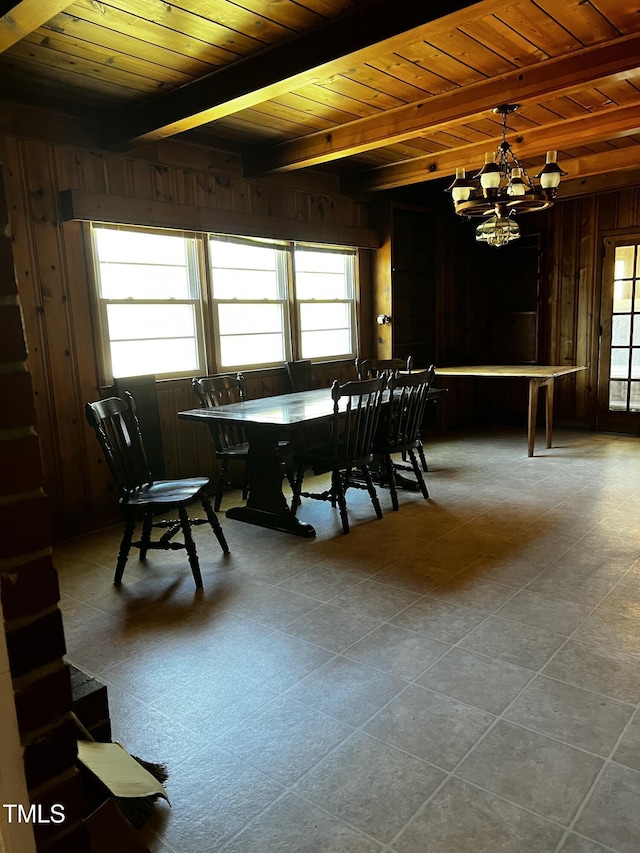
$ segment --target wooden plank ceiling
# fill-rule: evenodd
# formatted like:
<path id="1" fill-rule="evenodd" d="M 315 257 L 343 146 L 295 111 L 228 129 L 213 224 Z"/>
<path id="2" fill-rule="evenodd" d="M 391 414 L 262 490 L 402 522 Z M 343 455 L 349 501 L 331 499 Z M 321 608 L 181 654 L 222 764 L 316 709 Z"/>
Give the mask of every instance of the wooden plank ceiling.
<path id="1" fill-rule="evenodd" d="M 175 135 L 242 152 L 247 176 L 312 167 L 340 174 L 345 192 L 384 190 L 450 176 L 459 164 L 473 170 L 500 141 L 501 121 L 491 108 L 506 101 L 521 104 L 508 121 L 510 142 L 529 168 L 542 164 L 547 149 L 558 149 L 561 165 L 576 182 L 601 175 L 620 185 L 622 172 L 637 180 L 640 163 L 640 0 L 508 0 L 405 2 L 386 0 L 131 0 L 76 0 L 15 0 L 0 7 L 0 84 L 4 99 L 51 107 L 85 117 L 95 124 L 97 146 L 118 151 Z"/>

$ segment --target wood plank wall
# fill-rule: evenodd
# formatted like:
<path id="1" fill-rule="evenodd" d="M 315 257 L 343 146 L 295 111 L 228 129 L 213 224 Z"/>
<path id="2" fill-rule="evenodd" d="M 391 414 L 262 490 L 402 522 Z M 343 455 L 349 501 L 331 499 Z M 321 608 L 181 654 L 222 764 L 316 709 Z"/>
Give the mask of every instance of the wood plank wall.
<path id="1" fill-rule="evenodd" d="M 28 347 L 47 492 L 50 497 L 58 538 L 72 535 L 117 517 L 116 497 L 94 436 L 85 422 L 84 402 L 101 397 L 94 351 L 87 266 L 81 223 L 60 221 L 58 202 L 60 190 L 77 189 L 149 200 L 190 204 L 226 211 L 265 215 L 299 221 L 348 227 L 369 227 L 367 205 L 340 196 L 330 175 L 258 182 L 243 179 L 239 157 L 173 141 L 146 147 L 126 156 L 8 135 L 0 136 L 0 160 L 4 177 L 19 290 Z M 207 431 L 176 421 L 175 412 L 195 406 L 188 380 L 159 383 L 159 399 L 168 476 L 213 473 L 211 444 Z M 259 371 L 248 378 L 249 393 L 256 396 L 285 391 L 284 371 Z M 328 365 L 315 376 L 319 384 L 329 384 L 331 378 L 348 378 L 350 365 Z"/>

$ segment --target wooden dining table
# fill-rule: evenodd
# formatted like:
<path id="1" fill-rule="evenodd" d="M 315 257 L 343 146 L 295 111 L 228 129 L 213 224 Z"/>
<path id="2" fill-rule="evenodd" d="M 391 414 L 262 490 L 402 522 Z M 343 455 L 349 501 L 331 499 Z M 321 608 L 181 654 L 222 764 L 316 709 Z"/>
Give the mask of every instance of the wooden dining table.
<path id="1" fill-rule="evenodd" d="M 178 419 L 207 424 L 212 420 L 230 422 L 241 425 L 245 431 L 249 445 L 247 460 L 247 475 L 250 486 L 246 505 L 229 508 L 226 513 L 227 517 L 248 523 L 282 531 L 308 538 L 315 536 L 315 530 L 312 525 L 292 516 L 287 500 L 282 490 L 283 476 L 282 454 L 278 443 L 284 439 L 295 441 L 305 426 L 330 420 L 334 410 L 331 388 L 325 388 L 261 398 L 210 408 L 200 408 L 178 412 Z M 431 397 L 436 398 L 443 392 L 434 388 Z M 347 405 L 344 397 L 341 405 Z"/>
<path id="2" fill-rule="evenodd" d="M 469 365 L 467 366 L 436 367 L 436 376 L 443 377 L 516 378 L 526 378 L 529 382 L 529 393 L 527 422 L 528 442 L 528 456 L 533 457 L 534 451 L 539 388 L 546 388 L 545 410 L 546 432 L 546 447 L 552 448 L 554 380 L 583 370 L 586 366 L 505 365 Z"/>

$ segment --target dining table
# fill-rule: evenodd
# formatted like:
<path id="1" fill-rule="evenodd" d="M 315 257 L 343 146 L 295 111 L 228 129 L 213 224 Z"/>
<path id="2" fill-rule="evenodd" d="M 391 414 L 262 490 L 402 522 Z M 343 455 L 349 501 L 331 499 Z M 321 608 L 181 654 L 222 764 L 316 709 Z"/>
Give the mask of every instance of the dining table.
<path id="1" fill-rule="evenodd" d="M 177 419 L 205 424 L 213 421 L 220 421 L 242 425 L 249 443 L 247 459 L 247 476 L 250 487 L 245 505 L 232 507 L 225 513 L 228 518 L 308 538 L 315 537 L 315 528 L 310 524 L 292 515 L 287 499 L 282 489 L 284 479 L 282 449 L 278 442 L 289 440 L 295 442 L 308 426 L 329 421 L 333 415 L 334 405 L 330 387 L 253 399 L 215 407 L 199 408 L 178 412 Z M 441 389 L 432 389 L 430 397 L 435 400 L 443 393 Z M 341 404 L 347 405 L 344 397 Z"/>
<path id="2" fill-rule="evenodd" d="M 526 365 L 472 365 L 441 367 L 436 367 L 436 377 L 473 377 L 497 379 L 504 378 L 523 378 L 528 380 L 529 386 L 527 425 L 528 456 L 532 457 L 534 453 L 539 389 L 546 388 L 545 410 L 546 446 L 552 448 L 554 383 L 556 379 L 585 370 L 587 366 L 554 365 L 543 365 L 530 364 Z"/>

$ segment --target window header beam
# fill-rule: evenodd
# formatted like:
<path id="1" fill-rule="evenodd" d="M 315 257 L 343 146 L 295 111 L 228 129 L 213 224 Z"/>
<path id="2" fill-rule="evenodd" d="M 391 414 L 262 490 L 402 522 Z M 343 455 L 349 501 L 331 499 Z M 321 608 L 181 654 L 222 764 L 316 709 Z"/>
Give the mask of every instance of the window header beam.
<path id="1" fill-rule="evenodd" d="M 318 222 L 306 222 L 262 215 L 220 210 L 168 202 L 161 202 L 70 189 L 60 192 L 61 221 L 87 221 L 104 223 L 232 235 L 335 245 L 339 246 L 375 249 L 381 244 L 378 230 Z"/>

